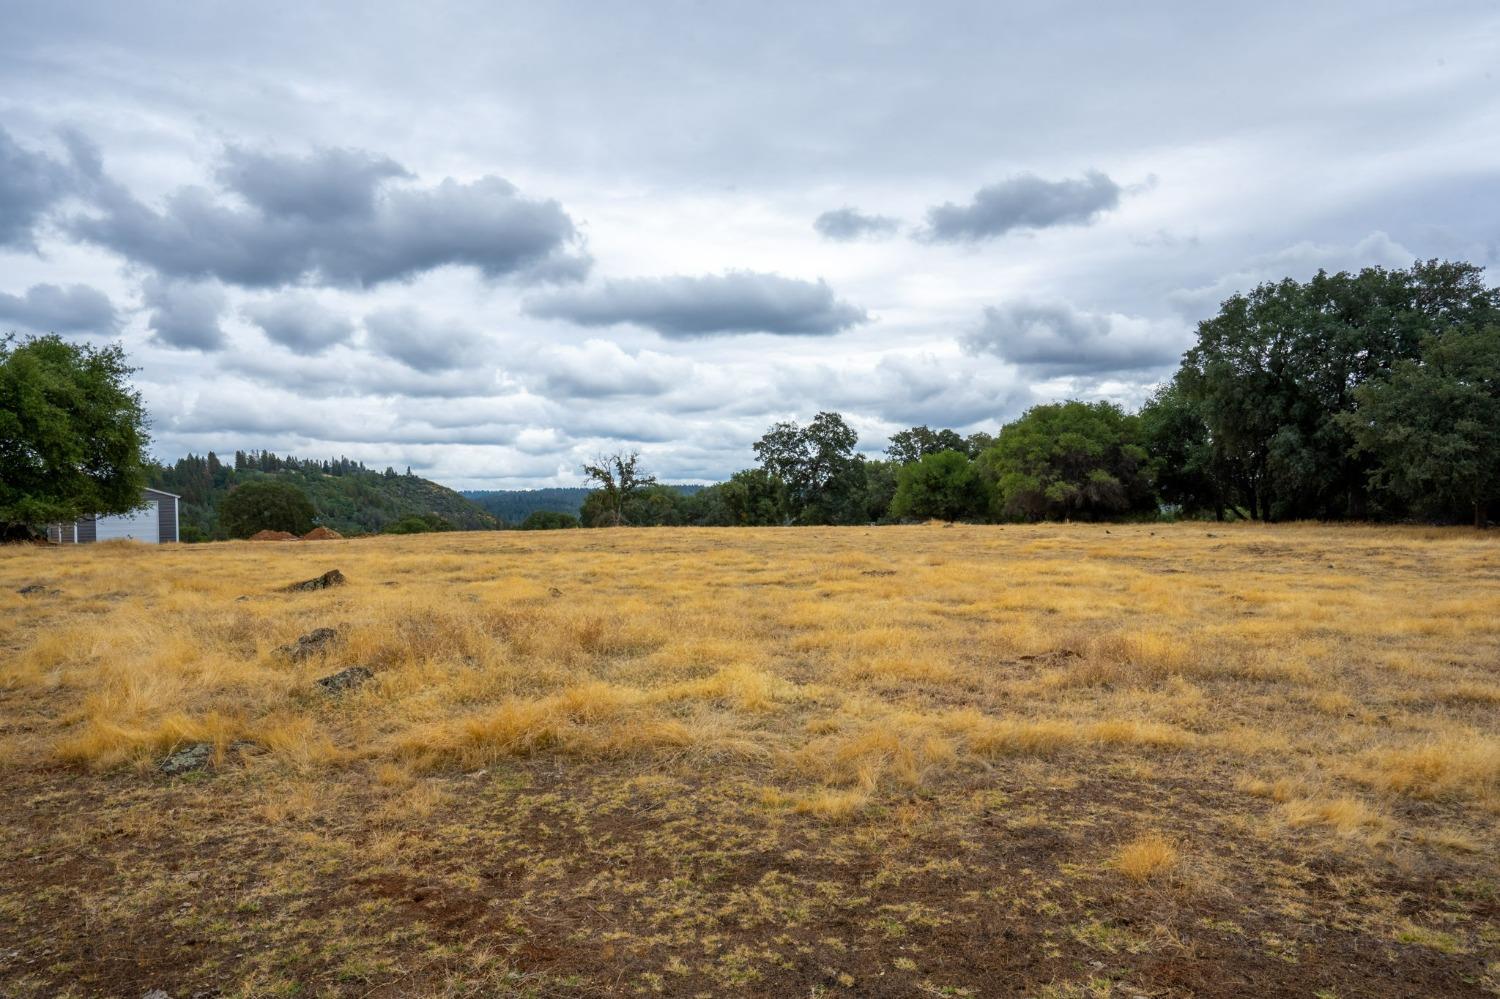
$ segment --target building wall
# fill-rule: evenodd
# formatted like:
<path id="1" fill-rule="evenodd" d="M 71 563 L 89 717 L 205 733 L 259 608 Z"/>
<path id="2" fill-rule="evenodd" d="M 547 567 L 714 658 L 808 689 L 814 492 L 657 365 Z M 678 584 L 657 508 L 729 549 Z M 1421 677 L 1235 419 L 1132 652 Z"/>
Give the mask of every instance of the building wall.
<path id="1" fill-rule="evenodd" d="M 177 498 L 169 494 L 149 489 L 146 492 L 147 497 L 158 500 L 159 535 L 160 542 L 165 543 L 178 542 L 178 533 Z"/>
<path id="2" fill-rule="evenodd" d="M 178 499 L 170 494 L 156 490 L 145 489 L 143 498 L 156 500 L 158 505 L 158 517 L 159 541 L 163 543 L 178 542 Z M 97 532 L 94 515 L 86 515 L 78 520 L 73 526 L 76 530 L 76 541 L 80 544 L 97 542 Z M 70 543 L 73 539 L 70 525 L 62 525 L 61 535 L 63 543 Z"/>

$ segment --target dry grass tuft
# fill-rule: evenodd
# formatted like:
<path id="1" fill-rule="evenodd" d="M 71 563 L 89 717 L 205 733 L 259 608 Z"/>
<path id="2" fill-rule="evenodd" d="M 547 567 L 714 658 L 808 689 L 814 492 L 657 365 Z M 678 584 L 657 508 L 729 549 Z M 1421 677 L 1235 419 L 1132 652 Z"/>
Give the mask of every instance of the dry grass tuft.
<path id="1" fill-rule="evenodd" d="M 1379 789 L 1426 799 L 1449 797 L 1486 798 L 1500 792 L 1500 738 L 1471 733 L 1464 736 L 1450 736 L 1409 747 L 1382 750 L 1371 753 L 1358 773 L 1362 780 Z"/>
<path id="2" fill-rule="evenodd" d="M 1161 878 L 1177 866 L 1179 862 L 1179 853 L 1175 844 L 1160 833 L 1151 832 L 1140 835 L 1120 848 L 1111 860 L 1111 866 L 1120 873 L 1137 882 L 1144 882 Z"/>
<path id="3" fill-rule="evenodd" d="M 1359 837 L 1369 841 L 1379 840 L 1390 825 L 1390 821 L 1361 800 L 1345 795 L 1329 799 L 1295 799 L 1285 802 L 1283 810 L 1287 824 L 1292 827 L 1320 826 L 1329 828 L 1346 837 Z"/>

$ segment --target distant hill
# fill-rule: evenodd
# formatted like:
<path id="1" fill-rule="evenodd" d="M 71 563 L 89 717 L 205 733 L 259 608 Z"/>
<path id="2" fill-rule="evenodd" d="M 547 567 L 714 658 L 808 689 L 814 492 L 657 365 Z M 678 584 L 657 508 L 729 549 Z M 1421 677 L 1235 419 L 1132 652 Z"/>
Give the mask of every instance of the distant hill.
<path id="1" fill-rule="evenodd" d="M 217 506 L 235 485 L 256 478 L 269 476 L 293 483 L 306 493 L 317 512 L 318 522 L 347 535 L 378 532 L 392 522 L 410 516 L 435 516 L 461 530 L 492 529 L 501 526 L 495 517 L 446 486 L 390 468 L 380 472 L 348 459 L 316 460 L 242 450 L 228 463 L 212 452 L 204 456 L 191 455 L 171 465 L 154 465 L 149 474 L 149 485 L 181 495 L 180 517 L 183 540 L 223 539 L 224 535 L 218 528 Z"/>
<path id="2" fill-rule="evenodd" d="M 505 523 L 514 525 L 520 523 L 530 514 L 537 511 L 548 511 L 577 515 L 590 489 L 578 487 L 574 488 L 549 488 L 526 490 L 463 490 L 461 495 Z"/>
<path id="3" fill-rule="evenodd" d="M 526 490 L 464 490 L 461 495 L 508 525 L 517 525 L 533 512 L 547 511 L 577 515 L 591 489 L 580 487 L 560 487 Z M 676 485 L 672 487 L 686 495 L 694 494 L 704 487 L 697 485 Z"/>

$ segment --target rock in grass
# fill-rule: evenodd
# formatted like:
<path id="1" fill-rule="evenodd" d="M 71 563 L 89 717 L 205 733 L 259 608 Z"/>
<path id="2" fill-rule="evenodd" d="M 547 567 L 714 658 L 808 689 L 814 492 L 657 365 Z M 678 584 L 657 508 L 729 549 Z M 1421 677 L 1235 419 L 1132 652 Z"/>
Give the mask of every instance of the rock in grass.
<path id="1" fill-rule="evenodd" d="M 157 769 L 162 774 L 173 776 L 200 770 L 206 767 L 213 757 L 214 747 L 212 743 L 199 742 L 190 744 L 174 752 L 159 763 Z"/>
<path id="2" fill-rule="evenodd" d="M 276 654 L 289 659 L 293 662 L 301 662 L 311 657 L 325 653 L 331 645 L 337 642 L 339 637 L 334 628 L 320 627 L 298 638 L 296 642 L 280 646 L 276 650 Z"/>
<path id="3" fill-rule="evenodd" d="M 318 679 L 316 683 L 326 694 L 337 694 L 354 689 L 373 678 L 373 672 L 367 668 L 359 666 L 353 666 L 329 676 Z"/>
<path id="4" fill-rule="evenodd" d="M 314 591 L 346 584 L 346 577 L 337 569 L 332 569 L 317 577 L 283 587 L 284 592 Z"/>
<path id="5" fill-rule="evenodd" d="M 19 588 L 16 592 L 20 595 L 24 596 L 39 595 L 57 595 L 62 592 L 60 590 L 50 588 L 44 584 L 38 583 L 33 583 Z"/>

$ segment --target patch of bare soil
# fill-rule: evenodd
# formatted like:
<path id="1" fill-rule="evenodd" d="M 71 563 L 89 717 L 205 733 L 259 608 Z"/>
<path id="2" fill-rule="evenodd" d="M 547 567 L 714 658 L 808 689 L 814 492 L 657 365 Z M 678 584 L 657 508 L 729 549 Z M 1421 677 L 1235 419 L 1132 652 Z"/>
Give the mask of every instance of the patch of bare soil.
<path id="1" fill-rule="evenodd" d="M 7 879 L 0 902 L 0 991 L 8 996 L 137 995 L 158 987 L 171 995 L 660 995 L 993 996 L 1488 996 L 1484 953 L 1391 934 L 1389 925 L 1493 927 L 1498 914 L 1493 872 L 1470 860 L 1413 851 L 1402 865 L 1301 837 L 1270 844 L 1244 836 L 1246 812 L 1258 807 L 1204 774 L 1173 778 L 1040 780 L 1034 766 L 916 792 L 861 824 L 831 825 L 758 807 L 751 784 L 697 782 L 690 771 L 527 761 L 472 775 L 439 775 L 395 791 L 357 770 L 324 799 L 283 806 L 253 759 L 240 767 L 190 779 L 35 771 L 7 784 L 0 796 Z M 1136 884 L 1101 862 L 1146 814 L 1197 861 L 1160 883 Z M 420 816 L 399 810 L 409 801 L 437 803 Z"/>

